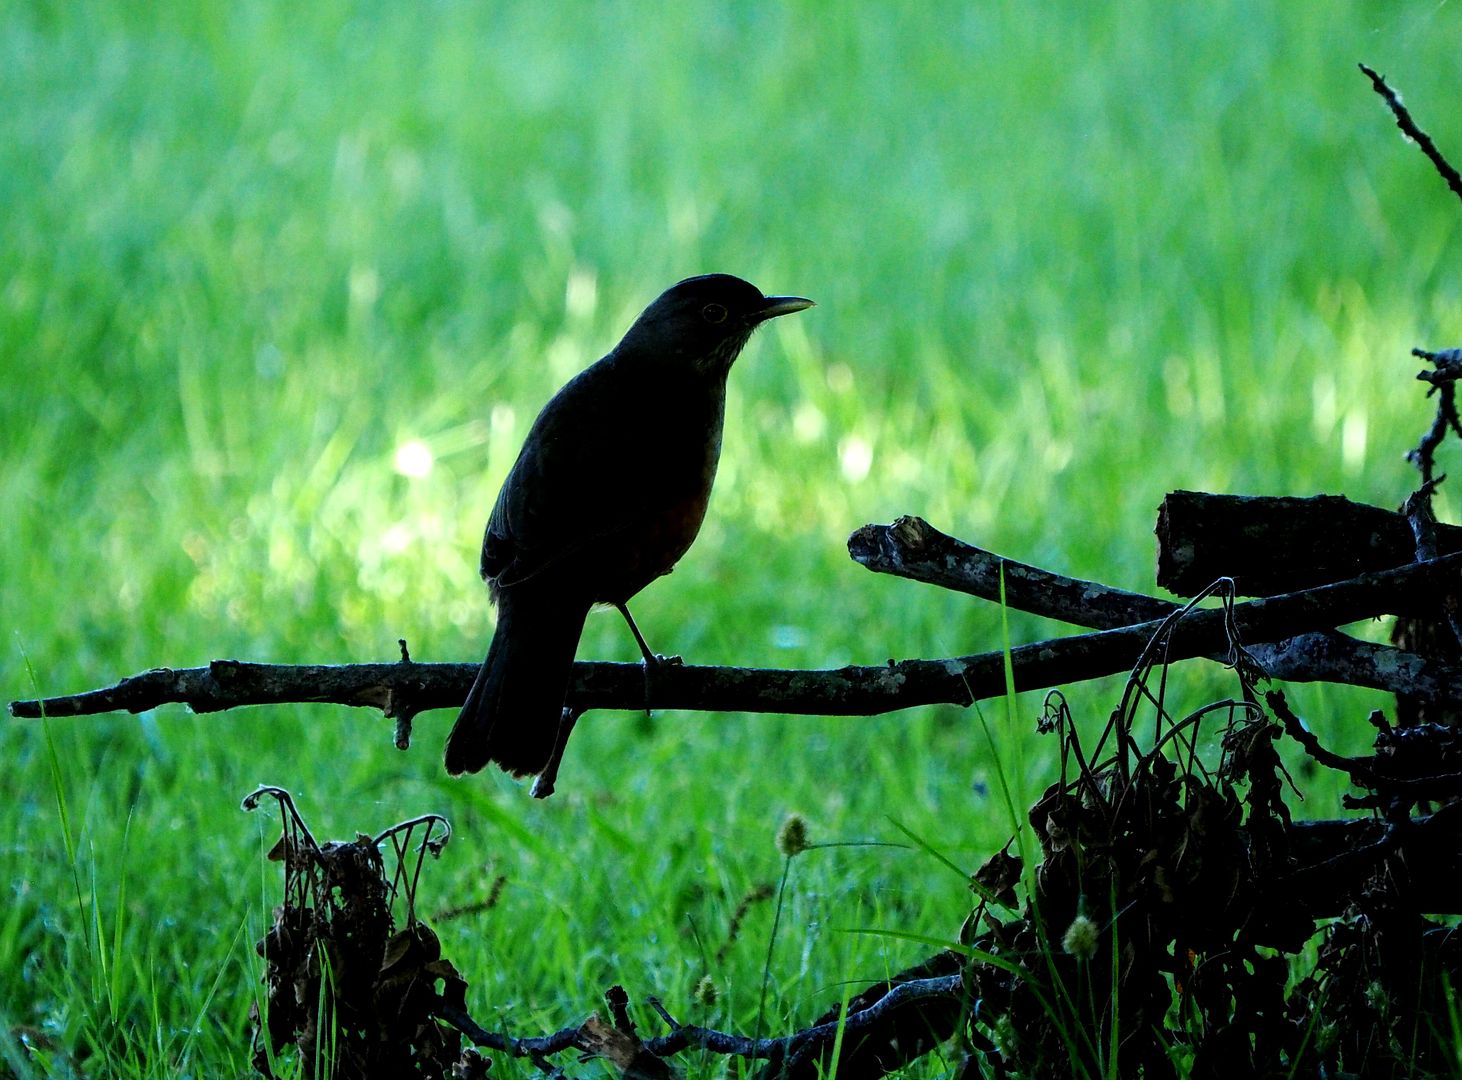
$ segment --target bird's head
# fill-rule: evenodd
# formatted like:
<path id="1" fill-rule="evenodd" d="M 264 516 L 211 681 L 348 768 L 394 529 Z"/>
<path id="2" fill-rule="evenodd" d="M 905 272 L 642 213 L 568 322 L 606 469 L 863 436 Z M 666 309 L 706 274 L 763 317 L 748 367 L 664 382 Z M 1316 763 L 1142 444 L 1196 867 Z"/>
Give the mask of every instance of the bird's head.
<path id="1" fill-rule="evenodd" d="M 691 362 L 708 374 L 725 375 L 754 330 L 767 320 L 814 306 L 812 300 L 794 296 L 766 296 L 752 284 L 729 274 L 711 274 L 685 279 L 665 291 L 638 317 L 616 350 L 622 354 L 628 351 L 673 362 Z"/>

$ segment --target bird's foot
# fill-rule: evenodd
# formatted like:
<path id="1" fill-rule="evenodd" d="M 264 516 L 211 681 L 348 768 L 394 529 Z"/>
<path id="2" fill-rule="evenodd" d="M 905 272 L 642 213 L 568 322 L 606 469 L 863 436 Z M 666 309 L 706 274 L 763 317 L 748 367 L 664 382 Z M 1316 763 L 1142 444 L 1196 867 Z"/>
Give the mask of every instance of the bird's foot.
<path id="1" fill-rule="evenodd" d="M 664 656 L 647 651 L 643 653 L 642 666 L 644 672 L 645 706 L 644 710 L 646 717 L 652 716 L 652 696 L 654 672 L 663 667 L 673 667 L 684 666 L 683 658 L 677 655 Z"/>

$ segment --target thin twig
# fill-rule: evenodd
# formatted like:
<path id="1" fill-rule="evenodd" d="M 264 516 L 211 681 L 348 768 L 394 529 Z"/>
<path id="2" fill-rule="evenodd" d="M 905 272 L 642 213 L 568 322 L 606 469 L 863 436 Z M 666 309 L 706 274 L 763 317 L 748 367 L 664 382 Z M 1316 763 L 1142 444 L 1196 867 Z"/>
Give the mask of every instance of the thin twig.
<path id="1" fill-rule="evenodd" d="M 1405 136 L 1415 142 L 1432 163 L 1453 193 L 1462 199 L 1462 176 L 1445 158 L 1427 133 L 1417 126 L 1396 92 L 1389 86 L 1381 75 L 1364 63 L 1360 63 L 1359 67 L 1370 80 L 1374 89 L 1386 102 L 1396 120 L 1397 125 Z"/>
<path id="2" fill-rule="evenodd" d="M 1438 484 L 1446 477 L 1434 477 L 1434 454 L 1449 430 L 1462 437 L 1462 422 L 1459 418 L 1455 402 L 1455 388 L 1457 380 L 1462 377 L 1462 349 L 1449 349 L 1436 352 L 1413 347 L 1411 354 L 1434 364 L 1435 370 L 1418 372 L 1417 379 L 1431 384 L 1428 396 L 1436 395 L 1438 399 L 1437 411 L 1430 427 L 1423 435 L 1417 447 L 1407 453 L 1407 460 L 1417 466 L 1422 475 L 1423 485 Z"/>

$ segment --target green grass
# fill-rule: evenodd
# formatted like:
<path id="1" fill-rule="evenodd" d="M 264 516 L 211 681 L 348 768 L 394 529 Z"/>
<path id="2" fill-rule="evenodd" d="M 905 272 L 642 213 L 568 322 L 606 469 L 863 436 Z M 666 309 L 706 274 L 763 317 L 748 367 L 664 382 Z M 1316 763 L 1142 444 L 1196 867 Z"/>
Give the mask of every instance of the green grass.
<path id="1" fill-rule="evenodd" d="M 8 698 L 79 691 L 154 665 L 188 666 L 219 656 L 282 661 L 389 660 L 403 635 L 421 660 L 478 658 L 491 621 L 473 566 L 480 527 L 532 416 L 558 383 L 606 349 L 642 305 L 680 275 L 722 269 L 820 304 L 761 333 L 733 372 L 724 467 L 704 534 L 674 575 L 643 594 L 635 613 L 655 647 L 707 663 L 818 666 L 997 649 L 1003 631 L 992 606 L 865 573 L 842 550 L 852 528 L 908 512 L 1023 561 L 1150 591 L 1154 510 L 1167 489 L 1344 494 L 1395 505 L 1413 483 L 1401 456 L 1430 420 L 1407 349 L 1457 344 L 1459 208 L 1354 69 L 1364 59 L 1390 76 L 1439 143 L 1462 162 L 1454 58 L 1458 11 L 1436 3 L 1023 5 L 721 5 L 223 4 L 0 6 L 0 498 L 7 524 L 0 552 L 0 688 Z M 213 1076 L 247 1070 L 246 1015 L 260 971 L 253 947 L 279 894 L 269 818 L 239 814 L 238 799 L 262 780 L 291 788 L 318 835 L 348 837 L 430 809 L 447 814 L 457 835 L 421 889 L 427 913 L 479 900 L 499 873 L 508 881 L 493 911 L 437 925 L 479 1020 L 526 1035 L 578 1021 L 614 981 L 686 1018 L 749 1032 L 755 1023 L 773 910 L 761 903 L 718 962 L 737 900 L 782 872 L 773 835 L 788 810 L 808 816 L 814 842 L 903 839 L 890 817 L 971 870 L 1009 831 L 987 746 L 973 713 L 937 708 L 874 719 L 592 714 L 576 733 L 556 796 L 544 805 L 498 775 L 447 783 L 438 761 L 449 714 L 422 716 L 410 754 L 391 749 L 389 723 L 369 714 L 302 705 L 197 718 L 176 707 L 137 716 L 0 724 L 9 796 L 0 801 L 0 1020 L 53 1049 L 25 1057 L 4 1041 L 0 1062 L 46 1075 Z M 925 946 L 847 926 L 953 937 L 970 894 L 926 851 L 847 846 L 799 858 L 771 959 L 765 1027 L 784 1031 L 924 954 Z M 1016 726 L 987 709 L 1022 806 L 1050 780 L 1050 749 L 1030 732 L 1040 696 L 1023 697 Z M 1355 749 L 1375 697 L 1302 688 L 1291 698 L 1329 742 Z M 591 618 L 580 656 L 633 660 L 634 644 L 614 616 Z M 1099 725 L 1116 701 L 1113 682 L 1070 690 L 1078 717 Z M 403 475 L 397 450 L 417 440 L 431 451 L 430 473 Z M 1318 780 L 1302 813 L 1334 814 L 1339 793 Z M 1198 706 L 1215 684 L 1195 666 L 1176 685 Z M 1015 644 L 1062 629 L 1012 614 Z M 692 991 L 708 973 L 721 993 L 699 1016 Z"/>

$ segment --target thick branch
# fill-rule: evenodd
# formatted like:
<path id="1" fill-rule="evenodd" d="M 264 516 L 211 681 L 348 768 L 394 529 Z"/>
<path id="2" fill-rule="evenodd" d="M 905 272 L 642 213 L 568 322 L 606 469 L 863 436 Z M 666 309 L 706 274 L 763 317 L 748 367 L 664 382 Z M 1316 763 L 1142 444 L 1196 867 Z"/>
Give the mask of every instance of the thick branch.
<path id="1" fill-rule="evenodd" d="M 998 603 L 1001 598 L 1001 577 L 1003 573 L 1005 603 L 1014 608 L 1085 627 L 1107 629 L 1164 619 L 1179 608 L 1172 602 L 1083 580 L 1070 578 L 1004 558 L 944 534 L 919 517 L 905 516 L 888 525 L 865 525 L 848 538 L 849 557 L 870 570 L 931 584 Z"/>
<path id="2" fill-rule="evenodd" d="M 852 558 L 871 570 L 935 585 L 998 602 L 1003 572 L 1006 603 L 1017 609 L 1082 626 L 1105 629 L 1168 617 L 1180 606 L 1158 598 L 1059 575 L 1001 557 L 948 536 L 917 517 L 903 517 L 890 526 L 868 525 L 853 533 L 848 542 Z M 1332 630 L 1306 633 L 1267 645 L 1248 642 L 1252 655 L 1273 678 L 1288 681 L 1327 681 L 1436 698 L 1453 697 L 1462 670 L 1388 646 L 1362 641 Z M 1376 510 L 1394 519 L 1409 545 L 1414 545 L 1405 517 Z M 1403 555 L 1398 548 L 1397 562 L 1410 561 L 1415 547 L 1409 546 Z M 1198 496 L 1203 499 L 1234 500 L 1234 496 Z M 1168 498 L 1180 497 L 1198 494 L 1178 492 Z M 1312 502 L 1308 500 L 1273 500 L 1277 502 Z M 1348 506 L 1373 511 L 1339 499 Z"/>
<path id="3" fill-rule="evenodd" d="M 465 663 L 324 665 L 278 665 L 219 660 L 199 669 L 157 669 L 124 679 L 115 686 L 72 696 L 10 703 L 13 717 L 70 716 L 115 711 L 140 712 L 175 701 L 198 712 L 214 712 L 248 705 L 317 702 L 388 709 L 387 703 L 416 712 L 460 706 L 477 668 Z M 853 666 L 828 670 L 788 670 L 670 665 L 657 672 L 648 704 L 657 709 L 861 716 L 932 704 L 965 705 L 1004 694 L 1003 654 L 999 651 L 941 660 L 905 660 L 882 666 Z M 1246 641 L 1292 638 L 1313 628 L 1394 611 L 1393 598 L 1406 599 L 1435 588 L 1434 581 L 1457 569 L 1462 557 L 1451 557 L 1312 591 L 1240 605 L 1234 609 Z M 1017 691 L 1041 689 L 1118 673 L 1131 667 L 1160 622 L 1148 623 L 1018 647 L 1010 651 Z M 1357 684 L 1434 696 L 1443 696 L 1462 679 L 1455 667 L 1377 646 L 1361 646 L 1345 659 Z M 639 664 L 578 662 L 567 702 L 576 708 L 638 710 L 646 707 L 643 670 Z M 1185 618 L 1166 657 L 1172 661 L 1220 653 L 1226 648 L 1222 611 L 1203 609 Z"/>
<path id="4" fill-rule="evenodd" d="M 647 1041 L 646 1048 L 659 1055 L 676 1052 L 690 1046 L 776 1061 L 804 1054 L 810 1048 L 830 1048 L 839 1025 L 836 1018 L 781 1038 L 753 1040 L 696 1027 L 679 1027 L 667 1035 Z M 962 985 L 959 973 L 897 983 L 878 996 L 875 1002 L 859 1011 L 850 1012 L 845 1022 L 844 1039 L 859 1036 L 888 1023 L 896 1012 L 915 1003 L 956 999 Z"/>
<path id="5" fill-rule="evenodd" d="M 947 949 L 848 999 L 846 1006 L 848 1018 L 859 1017 L 859 1026 L 845 1030 L 840 1054 L 834 1063 L 831 1058 L 842 1007 L 834 1006 L 819 1017 L 782 1062 L 771 1060 L 756 1080 L 816 1080 L 834 1070 L 843 1077 L 874 1078 L 894 1073 L 953 1036 L 973 1007 L 960 977 L 965 962 L 958 953 Z"/>
<path id="6" fill-rule="evenodd" d="M 1257 497 L 1174 490 L 1165 497 L 1158 516 L 1158 585 L 1180 596 L 1193 596 L 1221 575 L 1233 578 L 1241 595 L 1262 596 L 1309 588 L 1412 562 L 1416 557 L 1415 538 L 1405 515 L 1336 496 L 1292 497 Z M 1437 554 L 1462 552 L 1462 527 L 1437 525 Z"/>
<path id="7" fill-rule="evenodd" d="M 1297 869 L 1278 881 L 1269 902 L 1292 907 L 1309 919 L 1341 916 L 1367 874 L 1389 857 L 1407 867 L 1408 902 L 1414 904 L 1415 910 L 1436 915 L 1462 914 L 1462 896 L 1456 886 L 1462 862 L 1458 841 L 1458 811 L 1451 805 L 1430 815 L 1415 817 L 1396 825 L 1374 818 L 1296 822 L 1287 830 Z"/>
<path id="8" fill-rule="evenodd" d="M 287 666 L 219 660 L 199 669 L 156 669 L 123 680 L 115 686 L 72 696 L 10 703 L 13 717 L 67 716 L 122 710 L 138 712 L 179 701 L 202 713 L 250 705 L 313 701 L 379 708 L 392 716 L 460 705 L 475 674 L 476 665 L 415 663 Z M 963 705 L 1004 694 L 1004 655 L 995 651 L 951 659 L 898 661 L 882 666 L 852 666 L 831 670 L 787 670 L 664 665 L 655 675 L 647 704 L 662 709 L 861 716 L 932 704 Z M 1233 613 L 1246 645 L 1278 641 L 1362 619 L 1420 609 L 1462 570 L 1462 555 L 1452 555 L 1311 590 L 1237 605 Z M 1018 647 L 1011 651 L 1016 690 L 1035 690 L 1113 674 L 1129 669 L 1162 620 L 1151 620 L 1130 626 Z M 577 662 L 566 705 L 577 708 L 639 710 L 647 705 L 643 669 L 639 664 Z M 1435 696 L 1458 684 L 1459 672 L 1447 665 L 1400 653 L 1383 653 L 1376 649 L 1374 667 L 1360 684 Z M 1167 656 L 1170 661 L 1225 653 L 1228 643 L 1221 610 L 1191 612 L 1176 632 Z"/>

